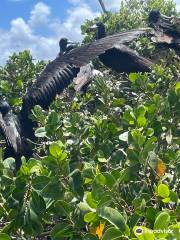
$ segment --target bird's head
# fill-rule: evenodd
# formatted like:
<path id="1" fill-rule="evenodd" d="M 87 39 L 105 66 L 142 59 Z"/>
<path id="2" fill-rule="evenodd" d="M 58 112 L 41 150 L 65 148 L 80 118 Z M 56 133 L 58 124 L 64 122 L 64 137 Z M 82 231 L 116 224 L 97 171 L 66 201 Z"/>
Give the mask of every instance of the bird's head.
<path id="1" fill-rule="evenodd" d="M 88 30 L 88 32 L 95 32 L 96 34 L 96 38 L 98 39 L 102 38 L 106 36 L 105 29 L 105 27 L 103 23 L 101 22 L 96 22 L 95 24 L 91 26 Z"/>
<path id="2" fill-rule="evenodd" d="M 161 15 L 159 10 L 153 10 L 149 13 L 149 17 L 148 20 L 150 24 L 154 24 L 157 23 Z"/>
<path id="3" fill-rule="evenodd" d="M 3 99 L 0 103 L 0 113 L 3 115 L 7 114 L 10 110 L 11 109 L 9 104 L 7 104 L 9 103 L 4 100 Z"/>
<path id="4" fill-rule="evenodd" d="M 76 44 L 74 42 L 70 41 L 66 38 L 61 38 L 59 42 L 60 52 L 62 53 L 66 52 L 68 44 Z"/>

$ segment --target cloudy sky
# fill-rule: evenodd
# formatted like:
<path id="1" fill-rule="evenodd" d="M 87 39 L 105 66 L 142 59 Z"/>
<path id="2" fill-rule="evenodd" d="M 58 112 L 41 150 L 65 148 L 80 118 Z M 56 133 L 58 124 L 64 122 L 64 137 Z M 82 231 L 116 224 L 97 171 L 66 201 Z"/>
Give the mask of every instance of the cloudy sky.
<path id="1" fill-rule="evenodd" d="M 79 41 L 82 39 L 80 31 L 80 27 L 84 20 L 93 18 L 102 12 L 97 0 L 21 0 L 0 0 L 0 65 L 4 64 L 10 54 L 14 52 L 18 52 L 25 49 L 30 49 L 33 55 L 37 59 L 52 59 L 57 55 L 58 49 L 58 42 L 59 38 L 65 36 L 72 40 Z M 119 8 L 121 0 L 104 0 L 105 3 L 108 10 L 116 11 Z M 180 5 L 180 0 L 175 0 Z"/>

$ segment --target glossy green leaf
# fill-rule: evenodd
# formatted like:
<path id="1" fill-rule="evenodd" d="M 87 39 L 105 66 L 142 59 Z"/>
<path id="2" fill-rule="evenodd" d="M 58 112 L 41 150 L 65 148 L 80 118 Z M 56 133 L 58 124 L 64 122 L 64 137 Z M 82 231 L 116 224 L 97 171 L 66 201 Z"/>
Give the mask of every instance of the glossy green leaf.
<path id="1" fill-rule="evenodd" d="M 117 210 L 110 207 L 104 207 L 97 209 L 97 214 L 104 219 L 105 219 L 110 223 L 121 230 L 123 232 L 125 231 L 126 227 L 125 219 L 124 218 L 118 210 L 117 212 Z"/>
<path id="2" fill-rule="evenodd" d="M 97 216 L 95 212 L 90 212 L 86 214 L 85 213 L 84 220 L 85 222 L 89 223 L 94 221 L 96 217 Z"/>
<path id="3" fill-rule="evenodd" d="M 157 235 L 159 237 L 165 237 L 169 234 L 166 231 L 168 228 L 170 221 L 170 215 L 166 212 L 161 212 L 156 218 L 154 225 L 154 229 L 157 230 L 158 230 L 156 234 L 154 235 Z"/>
<path id="4" fill-rule="evenodd" d="M 170 197 L 169 196 L 170 192 L 169 187 L 165 184 L 159 184 L 158 187 L 158 195 L 164 198 Z"/>
<path id="5" fill-rule="evenodd" d="M 49 147 L 50 154 L 54 157 L 59 158 L 62 154 L 62 150 L 59 144 L 54 142 L 55 143 L 52 143 Z"/>
<path id="6" fill-rule="evenodd" d="M 46 136 L 46 132 L 44 127 L 39 127 L 41 128 L 36 129 L 35 134 L 36 137 L 43 138 Z"/>
<path id="7" fill-rule="evenodd" d="M 57 240 L 65 238 L 70 237 L 73 235 L 73 231 L 72 227 L 68 224 L 64 223 L 60 223 L 56 225 L 54 225 L 56 226 L 52 229 L 51 236 L 53 240 Z"/>
<path id="8" fill-rule="evenodd" d="M 110 228 L 108 228 L 105 232 L 102 238 L 102 240 L 110 240 L 108 239 L 114 240 L 112 239 L 116 240 L 121 239 L 120 237 L 122 236 L 122 232 L 116 228 L 112 227 Z"/>

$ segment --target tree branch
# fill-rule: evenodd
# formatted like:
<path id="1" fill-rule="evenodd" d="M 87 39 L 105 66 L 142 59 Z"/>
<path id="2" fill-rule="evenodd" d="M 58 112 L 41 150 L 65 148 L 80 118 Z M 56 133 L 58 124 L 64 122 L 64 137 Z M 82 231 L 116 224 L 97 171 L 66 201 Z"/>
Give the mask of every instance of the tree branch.
<path id="1" fill-rule="evenodd" d="M 101 5 L 101 7 L 104 13 L 107 13 L 108 12 L 105 7 L 105 5 L 103 1 L 104 0 L 98 0 L 100 5 Z"/>

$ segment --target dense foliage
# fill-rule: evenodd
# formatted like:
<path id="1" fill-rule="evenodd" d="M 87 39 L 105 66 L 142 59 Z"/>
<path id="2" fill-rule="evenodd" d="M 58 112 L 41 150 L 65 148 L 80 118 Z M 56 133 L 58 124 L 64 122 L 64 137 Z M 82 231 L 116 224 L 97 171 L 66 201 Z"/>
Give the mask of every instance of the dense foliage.
<path id="1" fill-rule="evenodd" d="M 38 106 L 33 109 L 31 117 L 39 124 L 35 132 L 38 140 L 34 145 L 34 152 L 39 155 L 39 159 L 22 159 L 23 163 L 20 170 L 14 174 L 14 159 L 10 158 L 3 160 L 1 155 L 0 170 L 0 208 L 1 228 L 0 239 L 51 239 L 55 240 L 64 239 L 82 240 L 140 239 L 162 239 L 180 239 L 180 212 L 178 195 L 180 187 L 179 119 L 180 115 L 180 71 L 179 58 L 173 50 L 161 50 L 154 45 L 149 38 L 142 38 L 132 45 L 137 50 L 152 59 L 161 59 L 152 69 L 151 73 L 139 74 L 134 73 L 118 75 L 110 71 L 104 73 L 104 77 L 96 77 L 85 95 L 81 96 L 77 94 L 72 98 L 72 89 L 67 91 L 56 99 L 47 113 Z M 0 69 L 0 94 L 10 101 L 11 105 L 17 112 L 21 105 L 22 97 L 33 80 L 45 66 L 45 62 L 34 62 L 29 52 L 25 51 L 10 57 L 5 66 Z M 115 32 L 124 29 L 146 26 L 147 15 L 150 10 L 158 7 L 168 15 L 177 14 L 174 4 L 169 0 L 129 0 L 123 2 L 119 13 L 100 16 L 101 20 L 105 21 L 109 32 Z M 89 20 L 82 28 L 84 33 L 93 22 Z M 92 37 L 89 33 L 84 40 L 89 42 Z"/>

